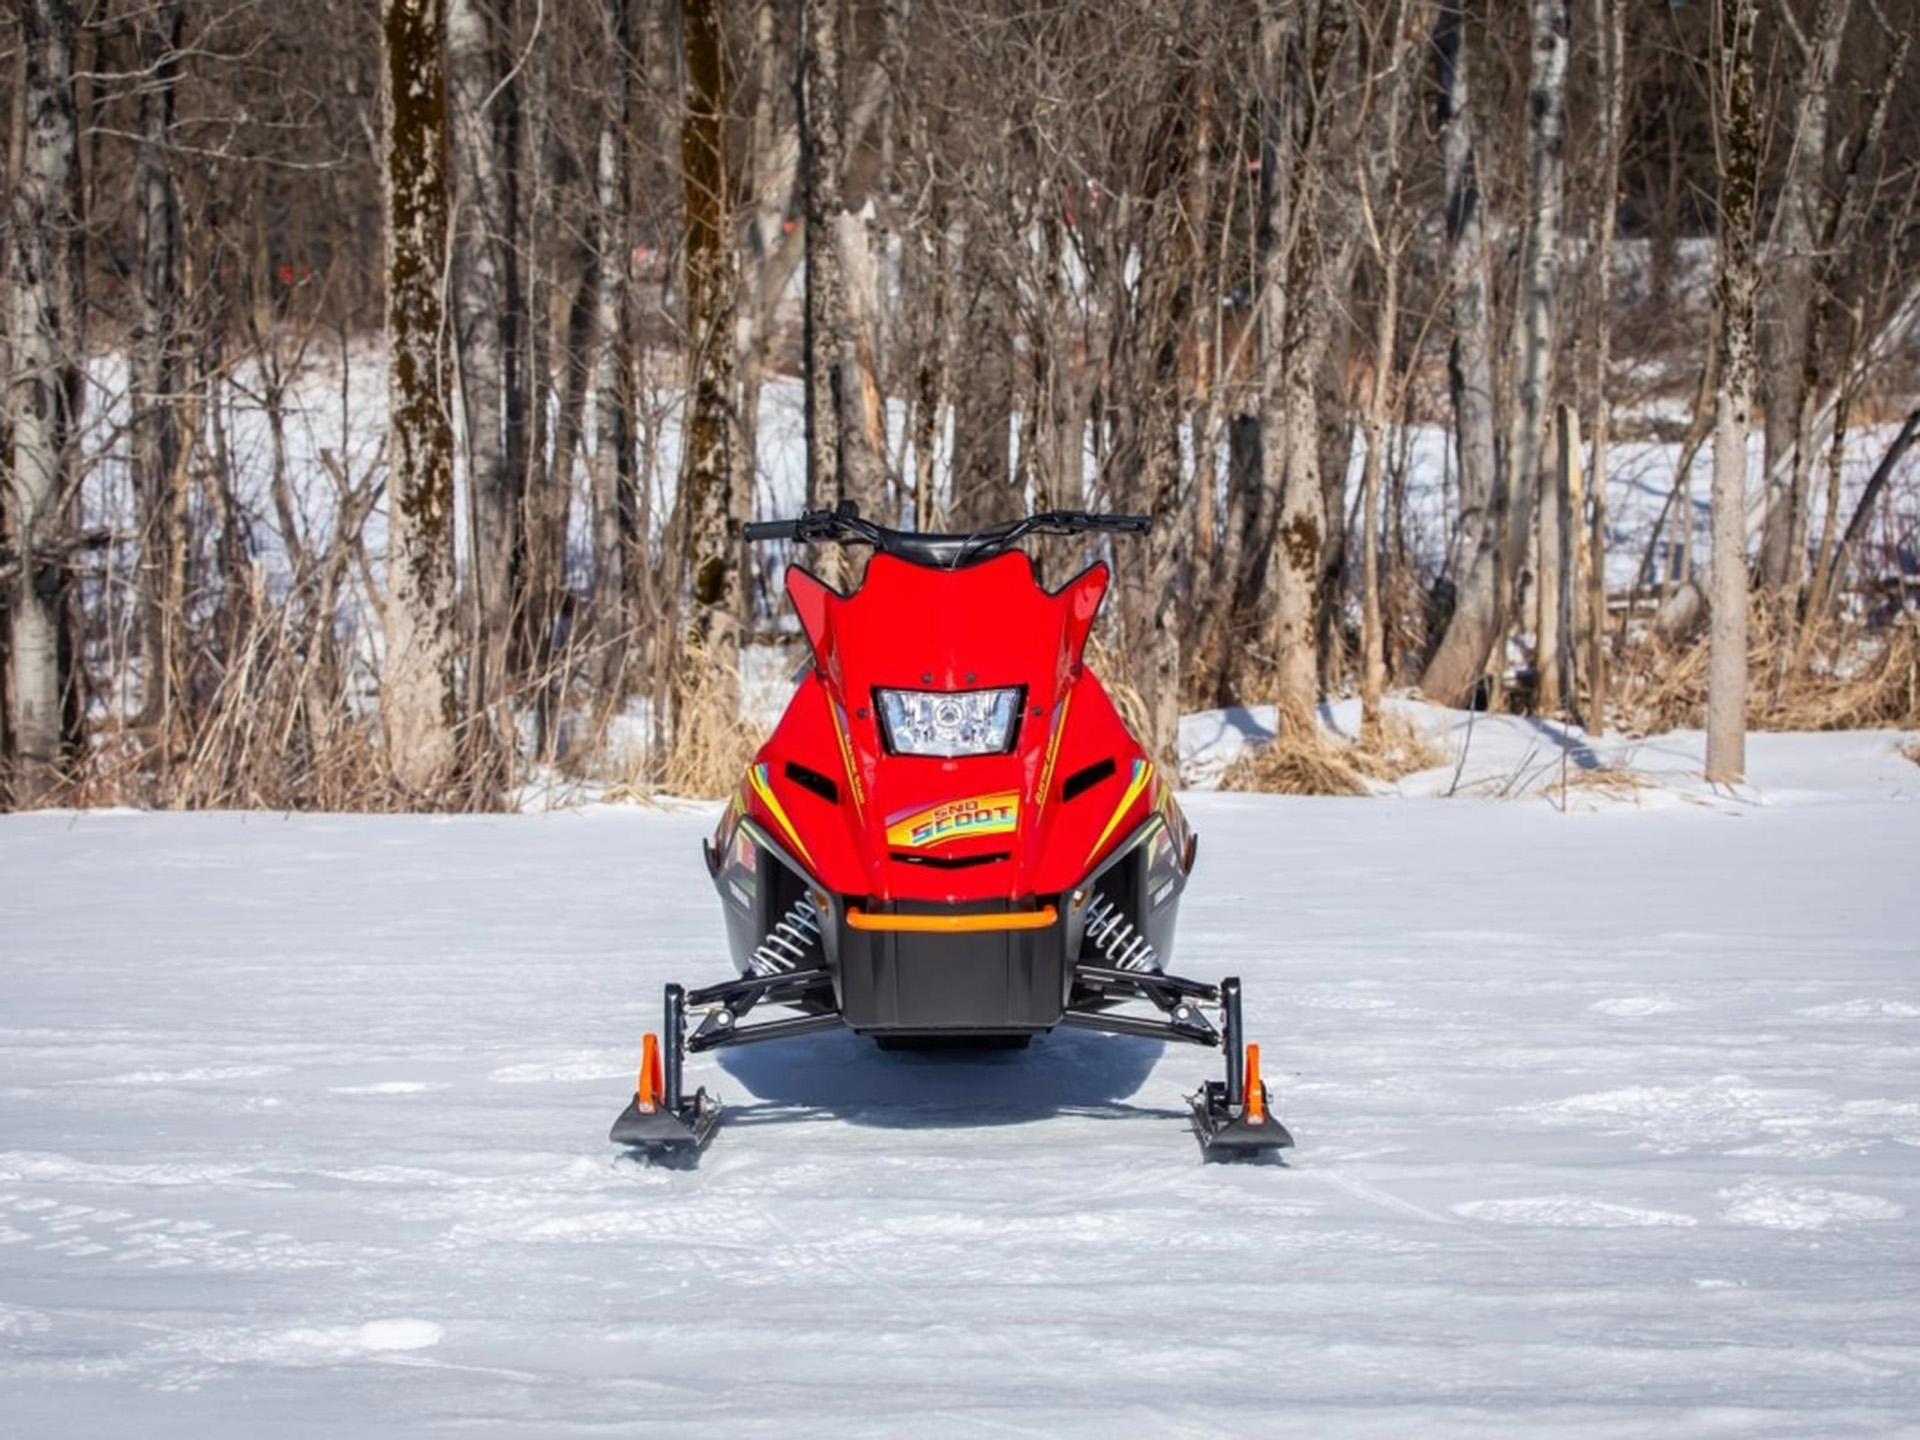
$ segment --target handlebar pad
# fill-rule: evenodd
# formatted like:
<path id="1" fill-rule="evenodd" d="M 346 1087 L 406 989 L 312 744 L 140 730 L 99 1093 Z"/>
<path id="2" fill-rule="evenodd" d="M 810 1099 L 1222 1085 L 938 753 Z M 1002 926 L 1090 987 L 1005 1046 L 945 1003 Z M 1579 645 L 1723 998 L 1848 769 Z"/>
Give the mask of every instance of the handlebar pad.
<path id="1" fill-rule="evenodd" d="M 790 519 L 753 522 L 748 522 L 743 528 L 743 537 L 749 542 L 797 539 L 800 521 Z"/>

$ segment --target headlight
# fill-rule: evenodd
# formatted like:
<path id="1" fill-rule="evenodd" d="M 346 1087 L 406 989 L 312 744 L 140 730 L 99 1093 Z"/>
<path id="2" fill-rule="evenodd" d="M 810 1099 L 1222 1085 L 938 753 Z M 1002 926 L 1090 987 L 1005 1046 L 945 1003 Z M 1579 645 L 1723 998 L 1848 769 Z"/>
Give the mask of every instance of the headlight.
<path id="1" fill-rule="evenodd" d="M 875 691 L 889 748 L 896 754 L 947 757 L 1004 753 L 1010 749 L 1023 692 L 1019 686 L 1013 688 L 944 692 L 879 689 Z"/>

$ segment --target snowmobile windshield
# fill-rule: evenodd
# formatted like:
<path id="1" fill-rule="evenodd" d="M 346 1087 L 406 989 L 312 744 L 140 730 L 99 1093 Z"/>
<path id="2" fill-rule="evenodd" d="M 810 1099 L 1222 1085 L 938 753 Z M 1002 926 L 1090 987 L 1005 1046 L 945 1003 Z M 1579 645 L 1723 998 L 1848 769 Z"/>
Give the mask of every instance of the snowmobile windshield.
<path id="1" fill-rule="evenodd" d="M 892 706 L 893 739 L 913 729 L 926 731 L 930 754 L 950 745 L 954 754 L 1005 751 L 1018 731 L 1018 712 L 1048 711 L 1070 680 L 1110 578 L 1106 565 L 1097 563 L 1054 592 L 1037 584 L 1028 555 L 1005 551 L 988 559 L 953 567 L 930 567 L 887 552 L 874 555 L 859 586 L 844 596 L 798 565 L 788 567 L 786 584 L 821 672 L 848 712 Z"/>
<path id="2" fill-rule="evenodd" d="M 1048 511 L 963 533 L 932 533 L 891 529 L 860 518 L 856 505 L 844 501 L 835 511 L 811 511 L 795 519 L 749 523 L 743 533 L 750 542 L 785 540 L 801 543 L 832 543 L 870 546 L 876 552 L 927 568 L 954 570 L 983 563 L 1008 552 L 1022 540 L 1032 535 L 1145 534 L 1151 527 L 1150 517 L 1070 511 Z"/>

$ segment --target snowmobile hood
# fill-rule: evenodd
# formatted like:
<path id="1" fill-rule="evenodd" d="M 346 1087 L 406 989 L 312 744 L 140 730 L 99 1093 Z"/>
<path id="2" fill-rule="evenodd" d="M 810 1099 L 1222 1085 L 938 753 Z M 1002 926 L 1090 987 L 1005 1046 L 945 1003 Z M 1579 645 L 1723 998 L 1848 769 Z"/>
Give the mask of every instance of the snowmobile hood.
<path id="1" fill-rule="evenodd" d="M 1108 584 L 1108 568 L 1096 564 L 1053 593 L 1038 585 L 1027 556 L 1016 551 L 967 568 L 945 571 L 877 554 L 857 591 L 843 596 L 803 569 L 789 568 L 787 583 L 816 661 L 743 784 L 741 804 L 829 890 L 885 902 L 1014 902 L 1066 891 L 1131 835 L 1155 806 L 1170 808 L 1173 801 L 1096 678 L 1082 664 L 1082 649 Z M 881 719 L 879 690 L 950 691 L 1005 688 L 1021 692 L 1012 740 L 1004 753 L 946 758 L 892 753 Z"/>

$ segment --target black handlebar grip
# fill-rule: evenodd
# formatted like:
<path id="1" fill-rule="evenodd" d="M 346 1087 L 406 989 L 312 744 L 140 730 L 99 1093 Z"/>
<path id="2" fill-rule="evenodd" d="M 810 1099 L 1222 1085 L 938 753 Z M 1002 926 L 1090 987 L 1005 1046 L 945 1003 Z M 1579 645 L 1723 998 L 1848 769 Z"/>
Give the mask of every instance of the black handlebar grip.
<path id="1" fill-rule="evenodd" d="M 752 542 L 787 539 L 797 539 L 799 522 L 792 520 L 775 520 L 771 521 L 749 522 L 742 528 L 745 541 Z"/>

